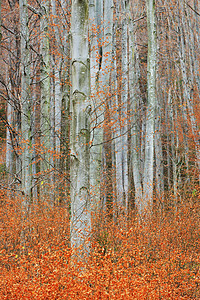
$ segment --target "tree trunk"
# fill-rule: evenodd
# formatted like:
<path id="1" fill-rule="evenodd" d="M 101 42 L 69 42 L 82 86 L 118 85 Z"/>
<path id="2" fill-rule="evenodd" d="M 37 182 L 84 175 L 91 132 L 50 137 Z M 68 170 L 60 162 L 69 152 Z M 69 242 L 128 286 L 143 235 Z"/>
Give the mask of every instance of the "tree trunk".
<path id="1" fill-rule="evenodd" d="M 71 166 L 70 170 L 71 190 L 71 222 L 70 226 L 71 236 L 71 247 L 82 257 L 89 254 L 90 250 L 90 244 L 88 239 L 91 229 L 91 215 L 89 183 L 90 157 L 89 149 L 90 135 L 90 113 L 91 109 L 90 102 L 90 67 L 89 58 L 88 35 L 88 20 L 89 8 L 87 0 L 72 0 L 71 25 L 71 51 L 72 75 L 71 79 L 72 85 L 72 99 L 71 103 L 72 119 L 70 137 L 70 150 Z"/>
<path id="2" fill-rule="evenodd" d="M 12 129 L 13 131 L 14 119 L 13 121 L 14 115 L 14 111 L 13 107 L 10 102 L 9 100 L 7 103 L 7 119 L 6 138 L 6 170 L 8 173 L 8 183 L 12 182 L 11 181 L 12 175 L 14 172 L 13 168 L 14 166 L 14 151 L 13 142 L 14 144 L 13 138 L 13 134 Z"/>
<path id="3" fill-rule="evenodd" d="M 32 180 L 32 143 L 31 139 L 32 139 L 31 133 L 32 119 L 32 105 L 30 85 L 30 57 L 29 36 L 28 19 L 27 4 L 27 0 L 19 0 L 20 10 L 21 35 L 21 111 L 21 137 L 22 157 L 22 190 L 25 196 L 24 209 L 27 210 L 30 203 L 31 198 Z"/>
<path id="4" fill-rule="evenodd" d="M 104 117 L 104 113 L 102 107 L 102 98 L 99 92 L 99 78 L 101 71 L 101 67 L 100 63 L 102 60 L 102 47 L 100 38 L 102 34 L 102 27 L 101 20 L 103 12 L 103 5 L 102 1 L 90 0 L 89 6 L 90 22 L 90 57 L 91 91 L 91 104 L 92 108 L 91 119 L 91 138 L 90 161 L 90 183 L 91 203 L 91 207 L 94 212 L 98 212 L 100 209 L 100 190 L 102 174 L 101 175 L 102 167 L 102 156 L 103 130 L 102 125 Z"/>
<path id="5" fill-rule="evenodd" d="M 49 201 L 50 201 L 50 205 L 53 205 L 53 201 L 50 200 L 50 178 L 49 171 L 50 173 L 51 139 L 51 128 L 50 107 L 50 103 L 51 99 L 50 94 L 51 94 L 50 83 L 50 64 L 49 41 L 49 0 L 42 0 L 41 4 L 42 6 L 42 14 L 40 24 L 41 37 L 40 50 L 41 61 L 40 64 L 40 88 L 41 92 L 40 117 L 40 130 L 41 134 L 40 138 L 41 148 L 40 156 L 41 156 L 40 170 L 43 177 L 41 181 L 40 190 L 40 197 Z"/>
<path id="6" fill-rule="evenodd" d="M 142 213 L 141 206 L 142 208 L 142 199 L 143 195 L 142 186 L 142 180 L 140 170 L 140 137 L 139 139 L 140 134 L 139 125 L 138 126 L 139 115 L 138 111 L 139 107 L 139 82 L 138 84 L 139 76 L 139 61 L 138 52 L 137 48 L 135 44 L 135 39 L 134 32 L 133 21 L 130 17 L 129 26 L 129 69 L 130 91 L 130 100 L 131 106 L 130 104 L 132 118 L 131 119 L 131 156 L 132 162 L 133 178 L 135 190 L 135 205 L 138 211 L 139 215 Z"/>
<path id="7" fill-rule="evenodd" d="M 145 160 L 144 167 L 143 190 L 143 198 L 142 209 L 144 212 L 148 209 L 152 210 L 153 198 L 153 178 L 154 156 L 154 144 L 155 122 L 155 118 L 156 96 L 156 54 L 157 50 L 156 41 L 156 32 L 155 9 L 155 0 L 146 0 L 147 16 L 148 41 L 148 49 L 147 72 L 147 93 L 148 97 L 147 101 L 146 124 L 145 147 Z"/>
<path id="8" fill-rule="evenodd" d="M 121 99 L 121 155 L 121 167 L 122 189 L 122 193 L 119 197 L 119 203 L 124 206 L 126 212 L 128 208 L 128 25 L 127 15 L 128 9 L 128 1 L 123 0 L 122 3 L 122 15 L 123 13 L 122 22 L 122 76 Z"/>

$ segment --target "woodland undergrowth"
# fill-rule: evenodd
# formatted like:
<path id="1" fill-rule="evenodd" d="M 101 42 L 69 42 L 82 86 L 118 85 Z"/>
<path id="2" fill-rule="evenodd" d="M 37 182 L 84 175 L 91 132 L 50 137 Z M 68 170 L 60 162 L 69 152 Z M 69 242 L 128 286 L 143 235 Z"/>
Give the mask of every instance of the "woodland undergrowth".
<path id="1" fill-rule="evenodd" d="M 153 214 L 150 221 L 139 222 L 135 216 L 129 216 L 126 227 L 122 219 L 116 224 L 108 220 L 98 223 L 92 235 L 91 248 L 91 254 L 89 258 L 75 264 L 71 259 L 71 251 L 69 245 L 69 216 L 63 207 L 48 208 L 41 204 L 37 205 L 32 205 L 30 215 L 26 222 L 21 223 L 21 205 L 20 200 L 8 198 L 2 190 L 0 198 L 0 299 L 16 300 L 31 299 L 49 299 L 53 300 L 60 299 L 144 299 L 200 299 L 200 286 L 199 227 L 200 207 L 198 201 L 198 195 L 193 195 L 192 199 L 183 201 L 178 209 L 173 207 Z M 21 232 L 26 232 L 26 246 L 22 246 L 21 239 Z"/>

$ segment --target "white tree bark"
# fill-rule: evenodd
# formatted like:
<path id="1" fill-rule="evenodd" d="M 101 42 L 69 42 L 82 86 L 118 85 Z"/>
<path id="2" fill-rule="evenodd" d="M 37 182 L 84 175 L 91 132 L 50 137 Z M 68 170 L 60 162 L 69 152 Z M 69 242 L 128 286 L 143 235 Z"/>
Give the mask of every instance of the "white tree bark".
<path id="1" fill-rule="evenodd" d="M 93 201 L 94 210 L 99 210 L 103 204 L 101 204 L 100 195 L 100 184 L 102 177 L 102 172 L 103 130 L 104 115 L 105 105 L 106 99 L 110 88 L 109 84 L 111 68 L 112 64 L 111 60 L 112 54 L 112 35 L 113 13 L 113 0 L 104 0 L 104 2 L 96 1 L 96 5 L 97 31 L 97 41 L 93 39 L 93 45 L 91 45 L 92 53 L 91 69 L 92 71 L 91 75 L 92 79 L 91 84 L 92 88 L 94 89 L 94 79 L 96 79 L 95 86 L 96 95 L 92 94 L 92 123 L 93 127 L 91 137 L 91 158 L 90 175 L 91 189 Z M 96 47 L 98 50 L 98 65 L 95 64 L 95 53 Z M 94 16 L 94 7 L 91 6 L 91 16 Z M 90 4 L 92 5 L 92 0 Z M 97 42 L 97 47 L 95 46 Z"/>
<path id="2" fill-rule="evenodd" d="M 101 71 L 100 60 L 102 60 L 102 53 L 100 53 L 100 49 L 102 49 L 100 38 L 102 36 L 101 32 L 102 28 L 101 22 L 103 13 L 103 4 L 101 1 L 91 0 L 89 2 L 90 35 L 90 65 L 91 87 L 91 104 L 92 108 L 91 121 L 91 139 L 90 162 L 90 187 L 92 211 L 96 212 L 100 210 L 100 185 L 102 174 L 101 175 L 102 165 L 102 154 L 103 132 L 102 123 L 104 118 L 104 114 L 102 110 L 102 98 L 98 92 L 99 88 L 99 78 Z"/>
<path id="3" fill-rule="evenodd" d="M 50 107 L 51 92 L 50 85 L 50 64 L 49 41 L 49 0 L 42 0 L 41 4 L 42 8 L 42 14 L 40 22 L 41 39 L 40 46 L 40 54 L 41 58 L 40 67 L 40 75 L 41 102 L 40 108 L 41 112 L 40 123 L 41 136 L 40 140 L 41 146 L 41 154 L 40 152 L 41 157 L 40 170 L 43 174 L 43 178 L 41 182 L 41 190 L 40 188 L 41 197 L 46 199 L 50 198 L 49 192 L 50 192 L 49 180 L 50 176 L 49 175 L 50 166 L 51 136 L 51 130 Z M 50 204 L 53 205 L 52 200 Z"/>
<path id="4" fill-rule="evenodd" d="M 7 121 L 6 138 L 6 169 L 9 174 L 12 174 L 13 172 L 13 161 L 14 157 L 12 141 L 12 137 L 11 132 L 12 134 L 14 112 L 13 107 L 10 102 L 7 102 Z"/>
<path id="5" fill-rule="evenodd" d="M 62 100 L 61 79 L 61 69 L 62 57 L 61 54 L 59 58 L 55 57 L 54 68 L 54 79 L 55 89 L 54 93 L 55 110 L 55 114 L 54 118 L 55 122 L 54 125 L 55 125 L 53 129 L 55 133 L 55 150 L 57 155 L 60 155 L 60 149 L 61 129 L 61 108 Z M 56 24 L 54 32 L 55 34 L 56 44 L 57 49 L 61 44 L 60 34 L 58 28 L 58 18 L 56 8 L 56 4 L 55 0 L 51 0 L 51 3 L 52 13 L 54 17 L 54 23 Z M 55 164 L 57 169 L 59 169 L 60 160 L 61 159 L 57 158 Z"/>
<path id="6" fill-rule="evenodd" d="M 156 32 L 155 9 L 155 0 L 146 0 L 147 16 L 148 40 L 148 49 L 147 72 L 147 93 L 148 97 L 147 101 L 146 124 L 145 147 L 145 162 L 144 167 L 143 190 L 143 198 L 142 209 L 144 212 L 148 209 L 152 210 L 153 198 L 153 176 L 154 154 L 154 143 L 155 121 L 156 94 L 156 54 L 157 50 L 156 41 Z"/>
<path id="7" fill-rule="evenodd" d="M 25 195 L 26 199 L 25 210 L 30 202 L 31 197 L 32 179 L 32 156 L 31 152 L 32 148 L 31 136 L 32 116 L 32 106 L 30 84 L 30 59 L 29 36 L 28 19 L 27 4 L 27 0 L 19 0 L 20 9 L 20 13 L 21 35 L 21 111 L 21 137 L 22 157 L 22 189 Z"/>
<path id="8" fill-rule="evenodd" d="M 122 183 L 121 179 L 122 179 L 121 173 L 122 175 L 121 166 L 121 140 L 120 133 L 121 135 L 120 124 L 119 94 L 116 92 L 118 88 L 117 73 L 117 40 L 116 35 L 118 26 L 119 12 L 119 1 L 118 3 L 117 1 L 115 11 L 116 9 L 116 17 L 114 21 L 113 22 L 113 32 L 112 51 L 112 55 L 113 65 L 111 81 L 112 83 L 112 88 L 111 92 L 113 96 L 112 99 L 112 108 L 113 106 L 115 112 L 114 114 L 114 118 L 115 122 L 113 130 L 113 138 L 114 157 L 113 161 L 115 162 L 115 185 L 114 189 L 115 195 L 115 204 L 114 209 L 115 207 L 114 216 L 114 220 L 117 221 L 118 214 L 118 210 L 117 206 L 119 205 L 120 201 L 120 195 L 122 195 Z"/>
<path id="9" fill-rule="evenodd" d="M 130 99 L 131 117 L 132 115 L 131 122 L 131 154 L 132 164 L 133 176 L 135 191 L 135 204 L 137 208 L 139 215 L 141 214 L 142 201 L 143 197 L 142 184 L 142 180 L 140 170 L 140 142 L 139 135 L 140 135 L 138 123 L 138 119 L 139 97 L 139 88 L 138 84 L 139 74 L 138 75 L 139 68 L 139 64 L 138 66 L 139 61 L 138 52 L 135 43 L 134 29 L 133 25 L 133 21 L 130 15 L 129 24 L 129 70 L 130 92 Z"/>
<path id="10" fill-rule="evenodd" d="M 159 84 L 161 85 L 157 85 L 157 99 L 155 109 L 155 187 L 156 197 L 159 201 L 158 203 L 162 205 L 163 204 L 164 194 L 164 172 L 163 163 L 162 130 L 162 113 L 164 110 L 164 105 L 163 97 L 162 93 L 163 85 Z M 157 65 L 160 65 L 161 63 L 162 56 L 160 54 L 160 49 L 162 45 L 161 43 L 162 21 L 162 14 L 161 16 L 157 16 L 157 34 L 158 38 L 157 45 Z M 156 82 L 158 82 L 158 77 L 159 75 L 157 71 L 156 76 Z M 157 5 L 160 5 L 159 1 Z"/>
<path id="11" fill-rule="evenodd" d="M 176 151 L 177 146 L 175 132 L 175 122 L 174 118 L 173 105 L 171 92 L 171 88 L 169 88 L 168 95 L 168 103 L 167 108 L 168 106 L 168 120 L 170 127 L 171 145 L 171 158 L 172 164 L 173 182 L 173 189 L 175 200 L 175 202 L 177 202 L 178 192 L 178 187 L 177 168 L 177 155 Z"/>
<path id="12" fill-rule="evenodd" d="M 111 130 L 107 124 L 108 124 L 111 119 L 111 113 L 110 115 L 111 106 L 110 108 L 111 99 L 110 101 L 111 82 L 110 82 L 112 66 L 112 41 L 113 19 L 113 0 L 104 0 L 103 28 L 103 34 L 102 57 L 102 69 L 100 79 L 99 91 L 101 95 L 101 100 L 104 116 L 104 129 L 103 131 L 104 135 L 103 156 L 104 160 L 103 164 L 104 170 L 104 190 L 102 191 L 103 201 L 103 207 L 105 210 L 105 203 L 109 212 L 113 200 L 112 189 L 112 177 L 111 173 L 112 165 L 111 142 L 109 141 L 111 137 Z"/>
<path id="13" fill-rule="evenodd" d="M 11 101 L 11 97 L 9 101 L 7 101 L 7 119 L 6 138 L 6 170 L 8 174 L 8 184 L 11 184 L 13 179 L 13 175 L 15 171 L 15 157 L 14 153 L 15 153 L 14 147 L 15 147 L 14 137 L 13 130 L 15 122 L 15 117 L 13 104 Z M 8 198 L 10 196 L 10 192 L 8 189 L 7 194 Z M 8 90 L 10 91 L 10 81 Z"/>
<path id="14" fill-rule="evenodd" d="M 71 245 L 74 250 L 78 252 L 82 258 L 84 254 L 88 255 L 90 251 L 90 244 L 88 238 L 91 228 L 91 215 L 89 181 L 90 159 L 89 147 L 90 137 L 90 113 L 91 109 L 90 100 L 90 67 L 89 58 L 88 35 L 88 22 L 89 6 L 87 0 L 72 0 L 71 25 L 71 52 L 72 74 L 71 80 L 72 84 L 72 99 L 71 103 L 72 115 L 72 119 L 70 137 L 70 147 L 71 167 L 70 171 L 71 189 L 71 222 L 70 226 L 71 238 Z"/>
<path id="15" fill-rule="evenodd" d="M 120 147 L 117 152 L 120 153 L 119 161 L 117 160 L 116 168 L 117 194 L 118 204 L 122 205 L 127 211 L 128 207 L 128 51 L 128 18 L 127 20 L 128 5 L 129 1 L 122 0 L 122 15 L 123 13 L 122 22 L 122 41 L 121 39 L 122 47 L 122 80 L 121 103 L 121 112 L 120 136 L 120 143 L 117 144 L 121 146 Z"/>
<path id="16" fill-rule="evenodd" d="M 116 119 L 115 140 L 115 155 L 116 175 L 116 204 L 122 206 L 123 206 L 124 199 L 123 188 L 123 173 L 122 152 L 122 138 L 121 133 L 122 135 L 121 124 L 121 111 L 119 97 L 118 93 L 116 93 L 115 100 L 116 100 L 115 104 L 116 108 L 116 115 L 115 119 Z M 117 27 L 122 25 L 120 24 L 119 23 L 119 3 L 120 2 L 116 3 L 116 17 Z M 115 85 L 116 91 L 118 87 L 117 84 L 117 74 L 113 74 L 115 77 L 114 81 L 116 81 Z M 116 62 L 114 68 L 115 68 L 117 73 L 117 67 Z M 116 48 L 115 50 L 116 53 Z M 116 43 L 115 46 L 116 47 Z"/>
<path id="17" fill-rule="evenodd" d="M 33 102 L 32 109 L 32 124 L 31 128 L 32 142 L 32 174 L 33 178 L 32 183 L 33 188 L 32 189 L 32 196 L 33 202 L 37 203 L 36 202 L 36 200 L 38 197 L 38 191 L 37 180 L 36 157 L 36 148 L 35 150 L 36 142 L 35 136 L 36 134 L 36 105 L 37 101 L 36 90 L 34 87 L 32 90 L 32 104 Z M 34 68 L 34 63 L 33 65 L 33 70 Z"/>
<path id="18" fill-rule="evenodd" d="M 180 66 L 183 83 L 183 89 L 184 99 L 187 105 L 188 113 L 191 125 L 195 147 L 196 152 L 197 164 L 199 171 L 199 183 L 200 181 L 200 132 L 198 128 L 197 123 L 195 116 L 194 110 L 193 95 L 192 96 L 193 86 L 194 82 L 192 82 L 193 73 L 195 76 L 195 72 L 190 72 L 190 74 L 187 74 L 187 63 L 186 50 L 186 46 L 191 46 L 189 45 L 190 41 L 187 37 L 188 32 L 186 33 L 184 35 L 184 25 L 187 29 L 187 24 L 185 18 L 185 12 L 184 7 L 182 2 L 179 2 L 180 9 L 181 11 L 181 15 L 182 17 L 178 19 L 180 34 L 179 52 L 180 58 Z M 198 75 L 197 77 L 197 84 L 198 82 Z M 191 29 L 189 27 L 188 31 Z"/>
<path id="19" fill-rule="evenodd" d="M 160 102 L 157 106 L 156 110 L 155 125 L 155 152 L 156 168 L 156 172 L 155 176 L 156 180 L 155 184 L 156 194 L 157 198 L 161 200 L 164 195 L 164 184 L 163 165 L 163 161 L 162 144 L 161 133 L 162 135 L 161 122 L 161 111 Z"/>

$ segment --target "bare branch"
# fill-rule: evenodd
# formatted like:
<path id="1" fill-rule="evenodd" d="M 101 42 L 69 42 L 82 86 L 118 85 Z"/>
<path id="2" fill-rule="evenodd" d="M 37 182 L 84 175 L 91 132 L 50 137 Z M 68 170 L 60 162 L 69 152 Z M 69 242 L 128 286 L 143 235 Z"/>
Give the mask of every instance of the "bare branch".
<path id="1" fill-rule="evenodd" d="M 33 7 L 28 4 L 27 7 L 27 8 L 35 14 L 37 14 L 40 18 L 42 16 L 41 12 L 37 10 Z"/>
<path id="2" fill-rule="evenodd" d="M 188 2 L 186 3 L 189 8 L 199 16 L 200 16 L 200 13 L 195 10 L 192 6 L 190 6 Z"/>

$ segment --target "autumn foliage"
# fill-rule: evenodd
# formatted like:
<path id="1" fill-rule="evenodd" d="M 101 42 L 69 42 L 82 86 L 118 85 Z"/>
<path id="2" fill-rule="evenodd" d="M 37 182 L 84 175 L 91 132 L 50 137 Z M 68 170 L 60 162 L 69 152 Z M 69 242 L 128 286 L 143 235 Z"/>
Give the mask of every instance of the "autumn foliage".
<path id="1" fill-rule="evenodd" d="M 92 247 L 90 257 L 84 262 L 73 263 L 71 259 L 71 253 L 69 241 L 69 217 L 66 212 L 66 208 L 60 207 L 49 208 L 41 204 L 32 205 L 29 220 L 22 225 L 21 219 L 22 217 L 20 200 L 16 198 L 10 199 L 6 196 L 5 192 L 1 192 L 0 218 L 1 222 L 0 249 L 0 299 L 52 299 L 167 299 L 200 299 L 199 277 L 199 268 L 200 264 L 199 253 L 199 212 L 198 193 L 192 195 L 190 199 L 184 199 L 179 208 L 170 207 L 166 210 L 161 210 L 144 223 L 137 220 L 137 216 L 130 216 L 126 228 L 122 220 L 115 224 L 109 220 L 94 227 L 96 231 L 92 235 Z M 26 232 L 26 247 L 22 246 L 21 239 L 22 232 Z"/>

